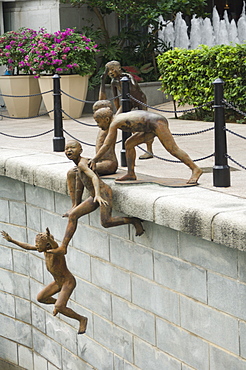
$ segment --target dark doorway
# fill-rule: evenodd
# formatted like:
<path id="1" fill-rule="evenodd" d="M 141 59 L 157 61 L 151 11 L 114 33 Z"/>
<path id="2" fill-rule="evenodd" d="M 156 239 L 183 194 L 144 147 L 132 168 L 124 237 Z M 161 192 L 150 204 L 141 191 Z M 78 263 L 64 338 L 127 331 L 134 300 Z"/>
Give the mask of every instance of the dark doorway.
<path id="1" fill-rule="evenodd" d="M 208 12 L 211 14 L 215 5 L 221 18 L 223 18 L 224 12 L 226 10 L 227 10 L 229 17 L 230 20 L 233 19 L 236 21 L 238 20 L 242 12 L 243 2 L 243 0 L 208 0 Z"/>

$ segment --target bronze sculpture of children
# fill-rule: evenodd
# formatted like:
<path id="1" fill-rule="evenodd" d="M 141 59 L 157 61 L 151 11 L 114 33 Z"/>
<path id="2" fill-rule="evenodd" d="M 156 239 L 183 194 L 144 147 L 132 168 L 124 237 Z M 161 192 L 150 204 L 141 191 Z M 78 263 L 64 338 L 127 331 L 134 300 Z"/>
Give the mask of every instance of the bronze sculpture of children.
<path id="1" fill-rule="evenodd" d="M 101 129 L 109 131 L 103 145 L 93 159 L 90 160 L 89 164 L 93 170 L 97 162 L 108 148 L 115 143 L 118 129 L 130 132 L 134 132 L 134 134 L 126 140 L 125 144 L 128 173 L 122 177 L 116 180 L 121 181 L 136 180 L 136 175 L 134 170 L 136 154 L 135 147 L 140 144 L 145 143 L 157 136 L 163 146 L 167 151 L 185 164 L 192 170 L 192 174 L 187 183 L 192 184 L 196 184 L 203 171 L 191 160 L 191 158 L 185 152 L 178 147 L 169 129 L 167 119 L 162 115 L 141 110 L 136 110 L 124 113 L 121 113 L 113 117 L 111 111 L 107 108 L 101 108 L 94 113 L 94 118 Z"/>
<path id="2" fill-rule="evenodd" d="M 82 186 L 86 188 L 89 192 L 90 196 L 79 204 L 75 206 L 63 216 L 68 217 L 68 223 L 63 240 L 60 247 L 58 249 L 48 251 L 51 253 L 59 253 L 66 254 L 68 245 L 76 230 L 78 219 L 83 216 L 95 210 L 100 207 L 101 225 L 106 228 L 127 224 L 131 224 L 135 227 L 137 236 L 143 235 L 144 230 L 141 221 L 135 217 L 112 217 L 112 189 L 105 183 L 99 177 L 96 173 L 89 168 L 88 164 L 89 160 L 81 156 L 82 148 L 79 142 L 75 140 L 71 140 L 66 143 L 65 152 L 67 158 L 73 161 L 77 167 L 78 174 L 80 178 Z M 114 113 L 109 109 L 112 115 Z"/>

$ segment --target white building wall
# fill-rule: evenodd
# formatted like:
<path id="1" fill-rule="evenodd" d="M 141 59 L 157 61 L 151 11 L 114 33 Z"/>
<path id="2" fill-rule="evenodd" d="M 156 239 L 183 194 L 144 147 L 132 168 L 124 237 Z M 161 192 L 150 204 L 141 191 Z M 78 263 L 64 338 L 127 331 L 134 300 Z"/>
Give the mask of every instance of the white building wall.
<path id="1" fill-rule="evenodd" d="M 70 27 L 71 28 L 76 27 L 79 31 L 85 26 L 92 27 L 95 29 L 99 28 L 99 22 L 94 12 L 89 10 L 87 6 L 83 6 L 80 8 L 65 4 L 60 4 L 59 0 L 33 0 L 29 1 L 14 1 L 5 3 L 4 10 L 4 17 L 6 26 L 4 31 L 12 30 L 16 30 L 21 27 L 28 27 L 37 30 L 42 27 L 46 28 L 48 32 L 55 32 L 55 31 Z M 117 34 L 118 30 L 118 25 L 117 18 L 111 15 L 106 17 L 106 22 L 110 31 L 110 35 Z"/>
<path id="2" fill-rule="evenodd" d="M 2 2 L 0 2 L 0 33 L 1 35 L 4 31 L 4 27 L 3 14 L 3 9 Z"/>
<path id="3" fill-rule="evenodd" d="M 17 1 L 5 4 L 5 9 L 4 16 L 6 20 L 6 31 L 11 30 L 16 30 L 21 27 L 28 27 L 37 30 L 42 27 L 46 28 L 48 32 L 52 32 L 56 31 L 60 29 L 59 4 L 58 0 L 35 0 L 31 1 Z"/>

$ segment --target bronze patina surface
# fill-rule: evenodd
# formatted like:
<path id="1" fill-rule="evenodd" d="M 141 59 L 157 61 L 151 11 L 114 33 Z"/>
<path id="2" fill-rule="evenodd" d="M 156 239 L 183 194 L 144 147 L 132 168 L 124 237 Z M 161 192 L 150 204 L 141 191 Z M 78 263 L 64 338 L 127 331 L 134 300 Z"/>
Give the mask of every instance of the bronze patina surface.
<path id="1" fill-rule="evenodd" d="M 89 163 L 92 169 L 96 169 L 96 164 L 108 149 L 110 146 L 115 145 L 118 129 L 134 133 L 133 135 L 126 140 L 125 144 L 126 154 L 126 158 L 128 170 L 127 174 L 117 179 L 117 181 L 131 181 L 137 179 L 134 168 L 135 166 L 136 153 L 135 146 L 145 143 L 157 136 L 164 148 L 172 155 L 177 158 L 191 169 L 192 174 L 187 183 L 190 184 L 196 184 L 203 171 L 192 161 L 192 160 L 187 153 L 178 147 L 169 129 L 167 119 L 161 115 L 142 110 L 135 110 L 124 113 L 120 113 L 113 117 L 110 108 L 101 108 L 96 111 L 93 116 L 101 130 L 108 130 L 108 133 L 103 145 L 93 159 Z"/>
<path id="2" fill-rule="evenodd" d="M 72 293 L 76 286 L 76 281 L 74 277 L 67 267 L 65 257 L 64 255 L 54 254 L 48 253 L 49 251 L 58 249 L 58 245 L 55 241 L 48 228 L 47 227 L 46 232 L 37 234 L 35 242 L 35 246 L 15 240 L 7 233 L 4 231 L 1 232 L 2 236 L 8 241 L 24 249 L 29 250 L 36 251 L 40 253 L 44 253 L 45 260 L 47 269 L 55 280 L 38 293 L 37 298 L 38 302 L 45 304 L 54 304 L 53 316 L 55 316 L 59 313 L 79 321 L 79 327 L 78 334 L 82 334 L 85 333 L 88 319 L 85 317 L 80 315 L 71 309 L 67 307 L 67 303 Z M 59 292 L 58 298 L 57 299 L 52 296 Z"/>

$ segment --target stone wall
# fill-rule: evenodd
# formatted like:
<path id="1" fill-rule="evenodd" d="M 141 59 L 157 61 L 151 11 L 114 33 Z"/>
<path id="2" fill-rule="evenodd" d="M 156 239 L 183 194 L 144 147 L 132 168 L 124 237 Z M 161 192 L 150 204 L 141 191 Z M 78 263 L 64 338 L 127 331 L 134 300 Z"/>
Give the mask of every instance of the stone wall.
<path id="1" fill-rule="evenodd" d="M 3 7 L 3 12 L 5 31 L 16 30 L 21 27 L 25 27 L 32 28 L 36 30 L 40 28 L 46 28 L 48 32 L 54 32 L 63 29 L 76 27 L 79 32 L 85 26 L 96 30 L 99 26 L 99 22 L 93 11 L 88 9 L 87 4 L 80 7 L 74 7 L 70 4 L 61 3 L 57 0 L 30 0 L 26 1 L 20 0 L 16 0 L 11 2 L 4 2 Z M 118 24 L 117 17 L 110 15 L 105 18 L 106 25 L 110 25 L 109 30 L 110 36 L 118 33 Z M 1 15 L 1 7 L 0 9 L 0 17 Z M 0 5 L 2 5 L 1 0 Z"/>
<path id="2" fill-rule="evenodd" d="M 37 293 L 52 280 L 45 267 L 42 255 L 35 252 L 28 252 L 0 238 L 0 358 L 30 370 L 87 370 L 91 369 L 106 370 L 186 370 L 190 369 L 205 370 L 246 370 L 246 256 L 244 246 L 245 234 L 242 228 L 246 206 L 245 200 L 221 194 L 198 187 L 174 189 L 151 185 L 115 185 L 112 180 L 107 180 L 114 190 L 114 214 L 129 214 L 144 219 L 145 235 L 136 238 L 131 225 L 105 229 L 100 226 L 98 211 L 81 218 L 66 256 L 69 269 L 76 277 L 77 285 L 69 303 L 70 307 L 89 318 L 86 335 L 77 335 L 78 323 L 61 315 L 52 317 L 53 307 L 40 304 L 36 301 Z M 35 154 L 17 153 L 10 150 L 1 150 L 0 163 L 0 227 L 15 238 L 33 244 L 36 233 L 44 230 L 48 225 L 57 242 L 62 239 L 67 221 L 60 216 L 70 207 L 70 200 L 66 192 L 66 170 L 72 166 L 55 155 L 43 156 L 37 165 Z"/>

